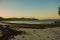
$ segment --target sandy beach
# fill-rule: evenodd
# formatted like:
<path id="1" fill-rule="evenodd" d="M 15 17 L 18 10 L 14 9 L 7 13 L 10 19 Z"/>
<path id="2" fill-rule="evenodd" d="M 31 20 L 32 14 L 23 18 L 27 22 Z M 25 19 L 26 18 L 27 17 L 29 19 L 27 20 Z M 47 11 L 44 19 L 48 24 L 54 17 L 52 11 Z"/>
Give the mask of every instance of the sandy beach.
<path id="1" fill-rule="evenodd" d="M 17 36 L 14 36 L 16 39 L 14 39 L 14 40 L 60 40 L 60 27 L 55 27 L 55 28 L 46 28 L 46 29 L 28 29 L 28 28 L 22 28 L 17 30 L 22 30 L 22 31 L 25 31 L 27 34 L 17 35 Z M 13 39 L 12 40 L 13 40 Z"/>
<path id="2" fill-rule="evenodd" d="M 14 35 L 13 38 L 9 38 L 9 39 L 7 39 L 7 40 L 60 40 L 60 24 L 16 24 L 14 23 L 13 25 L 12 23 L 7 23 L 11 25 L 8 28 L 6 28 L 3 26 L 3 27 L 0 27 L 0 30 L 1 30 L 1 28 L 3 28 L 3 33 L 2 34 L 0 33 L 0 39 L 2 35 L 3 35 L 3 33 L 6 35 L 8 34 L 8 36 L 11 35 L 11 36 Z M 17 34 L 18 32 L 20 32 L 20 34 Z M 25 32 L 25 33 L 21 33 L 21 32 Z M 5 36 L 4 37 L 8 38 L 8 37 Z M 6 24 L 5 26 L 7 26 Z M 10 32 L 8 33 L 8 32 Z M 8 30 L 8 31 L 7 30 Z M 10 33 L 11 33 L 11 34 Z M 15 34 L 16 33 L 16 34 Z M 2 37 L 3 38 L 3 37 Z M 0 40 L 1 40 L 1 39 Z M 3 39 L 4 40 L 4 39 Z M 5 40 L 6 40 L 6 39 Z"/>

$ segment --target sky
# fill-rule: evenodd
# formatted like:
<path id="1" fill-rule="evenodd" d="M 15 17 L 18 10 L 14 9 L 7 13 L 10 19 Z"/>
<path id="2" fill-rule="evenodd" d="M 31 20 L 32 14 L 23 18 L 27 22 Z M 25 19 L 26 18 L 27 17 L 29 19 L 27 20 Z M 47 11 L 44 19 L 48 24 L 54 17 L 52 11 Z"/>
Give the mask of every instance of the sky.
<path id="1" fill-rule="evenodd" d="M 14 17 L 21 18 L 19 17 L 32 18 L 45 19 L 58 19 L 59 17 L 58 12 L 58 8 L 60 4 L 59 5 L 60 0 L 0 0 L 0 16 L 5 18 Z"/>

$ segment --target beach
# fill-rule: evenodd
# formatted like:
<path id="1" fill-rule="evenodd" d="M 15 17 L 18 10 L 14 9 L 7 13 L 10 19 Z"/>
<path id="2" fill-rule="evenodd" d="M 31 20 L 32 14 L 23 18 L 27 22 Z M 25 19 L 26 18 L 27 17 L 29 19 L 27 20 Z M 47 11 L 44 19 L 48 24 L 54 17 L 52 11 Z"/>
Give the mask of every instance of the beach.
<path id="1" fill-rule="evenodd" d="M 40 29 L 32 29 L 24 28 L 18 29 L 24 31 L 28 34 L 25 34 L 14 36 L 16 39 L 13 40 L 60 40 L 60 27 L 54 27 L 56 28 L 52 28 Z"/>
<path id="2" fill-rule="evenodd" d="M 16 24 L 16 23 L 6 23 L 4 24 L 6 27 L 3 26 L 3 27 L 0 27 L 0 30 L 1 30 L 1 28 L 3 28 L 3 33 L 2 34 L 0 33 L 1 35 L 0 36 L 2 36 L 4 32 L 5 35 L 7 35 L 7 37 L 5 36 L 4 37 L 9 38 L 9 39 L 6 40 L 60 40 L 60 24 Z M 11 24 L 8 26 L 8 29 L 6 24 Z M 9 38 L 10 36 L 12 36 L 12 38 Z M 3 39 L 4 40 L 4 38 L 2 37 Z M 7 30 L 8 30 L 8 31 Z M 11 34 L 10 33 L 11 33 Z M 8 34 L 8 35 L 7 34 Z M 13 35 L 13 36 L 12 35 Z M 9 36 L 9 37 L 8 36 Z M 1 38 L 1 37 L 0 38 Z"/>

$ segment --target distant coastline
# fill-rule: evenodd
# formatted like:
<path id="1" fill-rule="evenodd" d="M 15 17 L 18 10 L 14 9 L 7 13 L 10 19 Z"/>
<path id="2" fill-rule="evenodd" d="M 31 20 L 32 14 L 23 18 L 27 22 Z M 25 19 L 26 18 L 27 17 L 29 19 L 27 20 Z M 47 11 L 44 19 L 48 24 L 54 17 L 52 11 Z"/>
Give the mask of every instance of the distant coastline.
<path id="1" fill-rule="evenodd" d="M 44 20 L 48 20 L 46 21 L 51 20 L 58 20 L 56 21 L 60 20 L 60 19 L 43 19 L 31 18 L 23 18 L 25 17 L 21 18 L 6 18 L 0 17 L 0 21 L 35 21 Z"/>
<path id="2" fill-rule="evenodd" d="M 40 19 L 32 18 L 4 18 L 0 17 L 0 20 L 11 21 L 21 21 L 19 20 L 25 21 L 29 21 L 38 20 Z"/>

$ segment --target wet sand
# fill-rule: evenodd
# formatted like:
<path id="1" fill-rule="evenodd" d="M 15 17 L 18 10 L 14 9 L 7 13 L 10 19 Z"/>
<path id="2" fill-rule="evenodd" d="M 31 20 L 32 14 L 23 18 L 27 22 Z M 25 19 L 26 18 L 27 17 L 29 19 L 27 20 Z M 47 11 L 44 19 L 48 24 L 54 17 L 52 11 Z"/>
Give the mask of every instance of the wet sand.
<path id="1" fill-rule="evenodd" d="M 56 27 L 60 27 L 60 23 L 56 23 L 46 24 L 33 24 L 21 23 L 11 23 L 3 22 L 6 24 L 10 25 L 10 28 L 16 28 L 14 27 L 19 28 L 29 28 L 36 29 L 40 29 L 51 28 Z"/>

